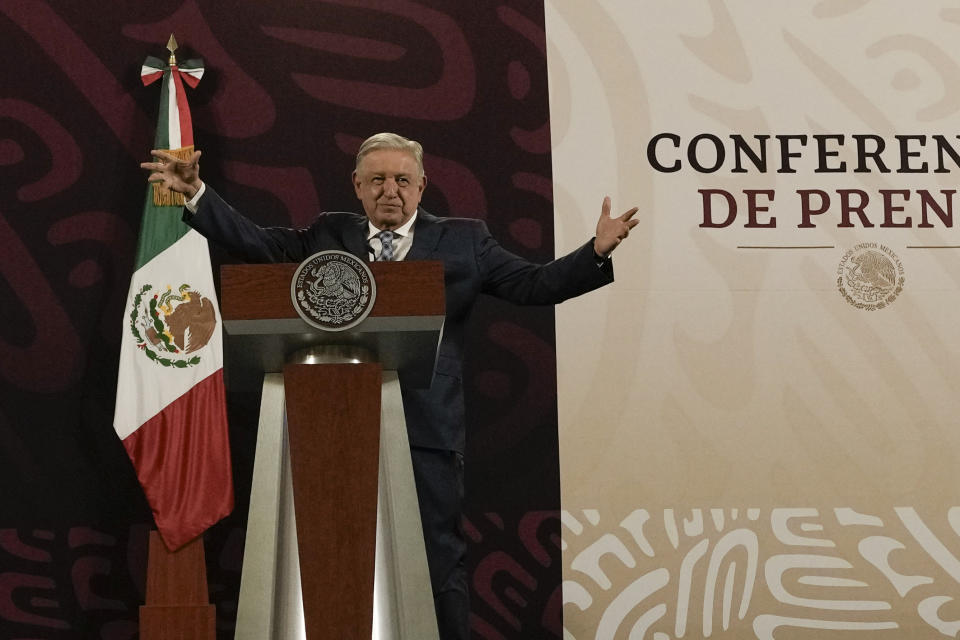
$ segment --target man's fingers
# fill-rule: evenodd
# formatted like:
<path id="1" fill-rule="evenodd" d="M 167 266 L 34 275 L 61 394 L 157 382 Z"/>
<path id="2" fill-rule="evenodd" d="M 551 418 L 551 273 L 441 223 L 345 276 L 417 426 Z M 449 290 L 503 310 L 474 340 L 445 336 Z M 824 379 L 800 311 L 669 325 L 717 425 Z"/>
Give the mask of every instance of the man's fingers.
<path id="1" fill-rule="evenodd" d="M 178 162 L 181 160 L 167 151 L 154 149 L 156 150 L 150 150 L 150 154 L 155 157 L 160 158 L 168 162 Z"/>
<path id="2" fill-rule="evenodd" d="M 632 219 L 640 208 L 634 207 L 615 218 L 610 217 L 611 203 L 611 198 L 607 195 L 603 201 L 602 212 L 597 227 L 597 236 L 595 242 L 595 250 L 599 256 L 608 256 L 629 234 L 631 229 L 639 224 L 639 220 Z"/>
<path id="3" fill-rule="evenodd" d="M 150 151 L 151 155 L 162 160 L 166 163 L 176 163 L 189 165 L 193 165 L 197 163 L 202 153 L 199 149 L 193 152 L 188 160 L 182 159 L 168 152 L 169 151 L 155 149 Z M 161 165 L 165 163 L 156 163 Z"/>
<path id="4" fill-rule="evenodd" d="M 144 162 L 140 164 L 140 168 L 152 171 L 160 171 L 165 170 L 166 164 L 161 162 Z"/>

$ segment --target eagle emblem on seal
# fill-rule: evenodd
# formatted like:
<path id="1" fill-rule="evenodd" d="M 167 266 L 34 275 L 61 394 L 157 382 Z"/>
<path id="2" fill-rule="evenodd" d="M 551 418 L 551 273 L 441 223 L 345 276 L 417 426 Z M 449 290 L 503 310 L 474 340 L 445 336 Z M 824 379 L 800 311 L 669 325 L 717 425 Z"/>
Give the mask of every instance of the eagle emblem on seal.
<path id="1" fill-rule="evenodd" d="M 307 258 L 296 270 L 291 285 L 291 297 L 298 314 L 310 325 L 327 331 L 340 331 L 354 326 L 366 318 L 373 306 L 376 290 L 374 279 L 366 263 L 351 254 L 341 251 L 323 251 Z"/>

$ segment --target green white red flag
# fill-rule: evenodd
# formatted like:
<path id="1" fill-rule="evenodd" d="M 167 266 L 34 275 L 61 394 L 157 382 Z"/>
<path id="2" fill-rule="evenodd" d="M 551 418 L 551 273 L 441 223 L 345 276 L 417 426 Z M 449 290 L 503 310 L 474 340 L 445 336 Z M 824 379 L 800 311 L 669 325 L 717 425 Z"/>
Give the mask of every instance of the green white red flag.
<path id="1" fill-rule="evenodd" d="M 213 280 L 206 239 L 181 222 L 182 196 L 150 187 L 147 191 L 135 263 L 124 317 L 114 426 L 133 463 L 165 544 L 171 551 L 181 547 L 231 512 L 233 505 L 233 487 L 224 390 L 221 321 Z M 195 86 L 203 72 L 200 61 L 188 61 L 178 66 L 171 57 L 170 64 L 148 57 L 141 74 L 144 85 L 162 79 L 160 108 L 155 146 L 187 158 L 193 151 L 192 124 L 183 85 Z"/>

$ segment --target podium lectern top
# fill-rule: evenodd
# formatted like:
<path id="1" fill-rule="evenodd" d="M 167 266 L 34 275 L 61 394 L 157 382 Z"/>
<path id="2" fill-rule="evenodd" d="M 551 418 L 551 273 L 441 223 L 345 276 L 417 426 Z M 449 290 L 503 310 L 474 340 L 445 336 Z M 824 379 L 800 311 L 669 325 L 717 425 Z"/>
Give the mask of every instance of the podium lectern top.
<path id="1" fill-rule="evenodd" d="M 221 266 L 221 310 L 225 330 L 229 337 L 225 342 L 227 387 L 233 390 L 259 390 L 262 373 L 281 372 L 289 354 L 309 346 L 333 344 L 362 347 L 374 353 L 384 369 L 402 371 L 408 383 L 418 387 L 426 387 L 430 384 L 445 315 L 444 276 L 442 261 L 402 261 L 398 262 L 376 262 L 369 265 L 377 284 L 377 295 L 374 306 L 367 318 L 355 327 L 343 332 L 324 332 L 309 325 L 299 316 L 290 297 L 290 283 L 298 265 L 294 263 Z"/>

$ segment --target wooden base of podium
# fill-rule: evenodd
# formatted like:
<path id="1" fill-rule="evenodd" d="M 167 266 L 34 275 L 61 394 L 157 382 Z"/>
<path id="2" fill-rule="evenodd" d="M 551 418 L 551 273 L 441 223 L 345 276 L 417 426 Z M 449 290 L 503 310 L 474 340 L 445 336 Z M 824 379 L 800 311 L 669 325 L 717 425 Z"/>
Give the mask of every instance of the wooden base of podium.
<path id="1" fill-rule="evenodd" d="M 146 604 L 140 607 L 139 614 L 140 640 L 215 640 L 215 607 L 209 603 L 203 542 L 199 537 L 175 552 L 170 552 L 165 546 L 157 531 L 150 531 L 146 599 Z"/>

